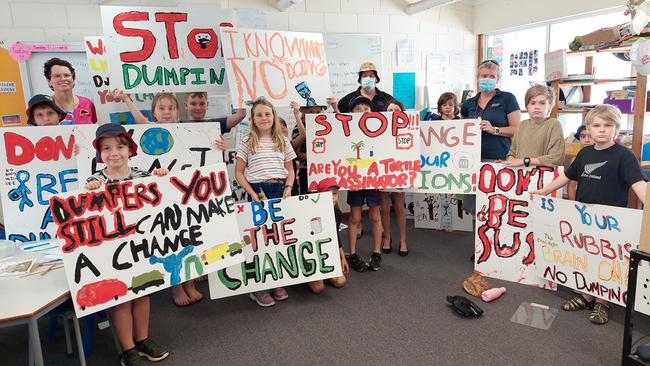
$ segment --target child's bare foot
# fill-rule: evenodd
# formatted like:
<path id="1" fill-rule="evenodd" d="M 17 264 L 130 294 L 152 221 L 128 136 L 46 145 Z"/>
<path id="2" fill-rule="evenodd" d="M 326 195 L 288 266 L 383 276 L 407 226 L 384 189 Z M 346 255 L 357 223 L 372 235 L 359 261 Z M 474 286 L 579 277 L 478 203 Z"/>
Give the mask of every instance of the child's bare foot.
<path id="1" fill-rule="evenodd" d="M 188 296 L 182 284 L 180 284 L 172 287 L 173 300 L 175 304 L 176 305 L 182 307 L 190 305 L 192 303 L 192 299 Z"/>
<path id="2" fill-rule="evenodd" d="M 183 285 L 185 292 L 189 297 L 192 303 L 197 302 L 203 299 L 203 294 L 196 289 L 195 284 L 195 280 L 186 281 Z"/>

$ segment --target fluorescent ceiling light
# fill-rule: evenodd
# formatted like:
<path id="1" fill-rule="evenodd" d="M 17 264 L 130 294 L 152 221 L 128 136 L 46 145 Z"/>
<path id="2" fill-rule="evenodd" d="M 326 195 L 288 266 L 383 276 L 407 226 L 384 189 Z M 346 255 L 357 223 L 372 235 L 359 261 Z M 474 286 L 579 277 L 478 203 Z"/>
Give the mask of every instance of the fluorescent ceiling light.
<path id="1" fill-rule="evenodd" d="M 285 11 L 287 9 L 292 6 L 303 2 L 303 0 L 278 0 L 276 6 L 277 9 L 281 11 Z"/>
<path id="2" fill-rule="evenodd" d="M 422 1 L 412 4 L 407 7 L 405 11 L 408 15 L 413 15 L 425 11 L 434 7 L 451 4 L 461 0 L 422 0 Z"/>

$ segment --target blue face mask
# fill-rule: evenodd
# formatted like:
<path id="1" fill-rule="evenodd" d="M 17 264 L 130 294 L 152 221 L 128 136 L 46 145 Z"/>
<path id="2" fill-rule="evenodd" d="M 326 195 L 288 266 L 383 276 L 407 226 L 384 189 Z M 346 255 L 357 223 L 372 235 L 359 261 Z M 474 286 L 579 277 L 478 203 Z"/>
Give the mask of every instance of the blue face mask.
<path id="1" fill-rule="evenodd" d="M 496 81 L 495 79 L 487 78 L 483 78 L 479 79 L 479 88 L 480 88 L 482 92 L 490 92 L 496 88 Z"/>
<path id="2" fill-rule="evenodd" d="M 376 83 L 374 77 L 363 77 L 361 80 L 361 85 L 364 90 L 369 91 L 375 88 Z"/>

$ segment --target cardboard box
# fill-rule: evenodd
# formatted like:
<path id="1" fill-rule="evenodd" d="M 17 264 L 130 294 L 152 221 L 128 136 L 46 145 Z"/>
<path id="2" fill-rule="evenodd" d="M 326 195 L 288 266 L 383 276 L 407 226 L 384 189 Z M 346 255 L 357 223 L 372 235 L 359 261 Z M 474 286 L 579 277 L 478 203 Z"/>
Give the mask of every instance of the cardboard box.
<path id="1" fill-rule="evenodd" d="M 562 49 L 544 54 L 545 72 L 545 80 L 548 81 L 563 79 L 568 77 L 567 66 L 567 53 L 566 49 Z"/>
<path id="2" fill-rule="evenodd" d="M 602 44 L 610 43 L 618 41 L 625 37 L 633 34 L 631 23 L 628 22 L 614 27 L 600 29 L 585 35 L 580 36 L 580 40 L 583 46 L 596 46 Z"/>

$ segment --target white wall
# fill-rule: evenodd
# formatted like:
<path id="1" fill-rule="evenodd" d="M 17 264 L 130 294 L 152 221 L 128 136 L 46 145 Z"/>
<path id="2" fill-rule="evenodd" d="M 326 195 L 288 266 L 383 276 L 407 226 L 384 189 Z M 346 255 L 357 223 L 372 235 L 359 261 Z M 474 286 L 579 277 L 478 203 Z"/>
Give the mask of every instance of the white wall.
<path id="1" fill-rule="evenodd" d="M 132 5 L 155 6 L 182 5 L 212 5 L 216 7 L 261 9 L 267 12 L 268 25 L 270 29 L 313 32 L 380 33 L 384 34 L 384 77 L 378 87 L 383 90 L 392 91 L 392 71 L 415 71 L 418 90 L 418 106 L 422 105 L 422 87 L 424 83 L 424 59 L 428 53 L 455 49 L 476 50 L 476 38 L 472 33 L 473 7 L 460 3 L 432 9 L 414 16 L 407 16 L 404 10 L 408 4 L 405 0 L 307 0 L 280 13 L 274 6 L 277 0 L 180 0 L 176 1 L 146 0 L 105 0 L 102 5 Z M 102 34 L 98 0 L 0 0 L 0 40 L 7 46 L 16 41 L 50 42 L 81 41 L 85 36 Z M 415 39 L 419 65 L 413 70 L 401 70 L 396 67 L 395 41 L 406 38 Z"/>
<path id="2" fill-rule="evenodd" d="M 474 7 L 473 30 L 475 34 L 486 33 L 492 33 L 496 31 L 560 19 L 583 14 L 617 8 L 623 9 L 624 0 L 517 0 L 488 0 L 479 3 Z M 594 30 L 601 28 L 598 24 L 594 24 Z"/>

